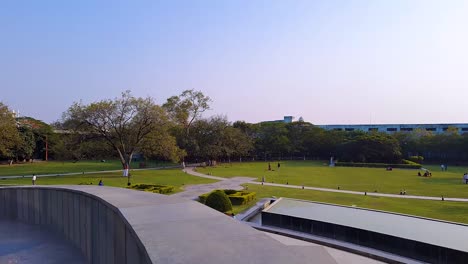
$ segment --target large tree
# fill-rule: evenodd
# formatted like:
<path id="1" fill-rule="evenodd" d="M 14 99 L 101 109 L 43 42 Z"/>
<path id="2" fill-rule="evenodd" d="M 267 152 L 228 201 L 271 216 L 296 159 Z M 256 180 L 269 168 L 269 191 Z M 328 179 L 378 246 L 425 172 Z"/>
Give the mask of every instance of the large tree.
<path id="1" fill-rule="evenodd" d="M 116 151 L 124 168 L 129 168 L 133 154 L 141 149 L 145 141 L 153 131 L 161 127 L 168 125 L 168 119 L 164 110 L 159 106 L 155 104 L 153 99 L 149 97 L 145 98 L 138 98 L 131 95 L 130 91 L 125 91 L 120 97 L 113 100 L 104 100 L 86 105 L 79 103 L 74 103 L 64 115 L 64 124 L 75 129 L 80 133 L 86 133 L 100 136 Z"/>
<path id="2" fill-rule="evenodd" d="M 7 106 L 0 102 L 0 158 L 7 158 L 9 159 L 14 157 L 17 146 L 21 144 L 21 138 L 17 129 L 17 125 L 12 112 L 8 108 Z M 12 158 L 10 164 L 13 160 Z"/>
<path id="3" fill-rule="evenodd" d="M 210 109 L 209 103 L 211 102 L 210 97 L 206 96 L 200 91 L 196 91 L 192 89 L 183 91 L 179 96 L 173 96 L 167 99 L 167 102 L 163 106 L 167 111 L 172 119 L 177 123 L 181 125 L 184 129 L 186 136 L 189 134 L 190 128 L 194 121 L 201 117 L 202 113 Z"/>

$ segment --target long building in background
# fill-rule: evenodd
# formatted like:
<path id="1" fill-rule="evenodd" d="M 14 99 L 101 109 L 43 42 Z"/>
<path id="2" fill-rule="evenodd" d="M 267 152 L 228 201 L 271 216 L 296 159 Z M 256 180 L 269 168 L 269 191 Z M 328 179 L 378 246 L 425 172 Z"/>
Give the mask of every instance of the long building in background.
<path id="1" fill-rule="evenodd" d="M 460 134 L 468 133 L 468 123 L 453 123 L 451 124 L 365 124 L 349 125 L 345 124 L 341 125 L 319 125 L 317 126 L 327 130 L 350 131 L 366 131 L 364 132 L 375 131 L 388 133 L 403 132 L 411 132 L 417 130 L 429 131 L 435 134 L 440 134 L 444 133 L 449 129 L 454 131 L 456 130 Z"/>
<path id="2" fill-rule="evenodd" d="M 447 123 L 443 124 L 361 124 L 319 125 L 315 125 L 326 130 L 347 131 L 360 131 L 369 132 L 373 131 L 389 133 L 402 132 L 411 132 L 417 130 L 428 131 L 434 134 L 440 134 L 444 133 L 448 131 L 456 131 L 460 134 L 468 133 L 468 123 Z M 294 121 L 294 116 L 284 116 L 283 120 L 265 121 L 260 123 L 290 123 Z M 301 116 L 298 121 L 302 122 L 304 121 Z"/>

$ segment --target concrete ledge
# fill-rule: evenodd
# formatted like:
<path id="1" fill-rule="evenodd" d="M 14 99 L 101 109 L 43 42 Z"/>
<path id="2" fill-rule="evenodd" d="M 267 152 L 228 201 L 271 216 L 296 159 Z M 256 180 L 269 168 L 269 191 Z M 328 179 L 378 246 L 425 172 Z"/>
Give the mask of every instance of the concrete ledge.
<path id="1" fill-rule="evenodd" d="M 149 263 L 203 263 L 207 264 L 216 263 L 263 263 L 278 264 L 287 263 L 294 264 L 314 262 L 314 258 L 306 259 L 286 249 L 283 244 L 252 228 L 196 202 L 180 198 L 119 188 L 77 185 L 79 186 L 32 186 L 0 188 L 0 218 L 45 226 L 52 231 L 61 233 L 77 247 L 79 248 L 89 263 Z"/>
<path id="2" fill-rule="evenodd" d="M 143 245 L 119 209 L 100 197 L 76 187 L 38 187 L 12 187 L 0 188 L 0 218 L 12 220 L 33 225 L 42 225 L 51 231 L 61 233 L 76 247 L 80 249 L 86 260 L 90 263 L 138 263 L 132 260 L 137 258 L 139 263 L 152 263 Z M 131 262 L 121 261 L 128 258 Z M 138 250 L 132 250 L 134 246 Z"/>

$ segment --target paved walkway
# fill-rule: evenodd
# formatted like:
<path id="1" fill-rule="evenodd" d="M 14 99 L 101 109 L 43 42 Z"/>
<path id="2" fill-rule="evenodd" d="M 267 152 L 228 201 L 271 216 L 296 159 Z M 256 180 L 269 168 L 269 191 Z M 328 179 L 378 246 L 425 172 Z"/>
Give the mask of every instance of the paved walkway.
<path id="1" fill-rule="evenodd" d="M 193 168 L 188 168 L 184 171 L 195 176 L 217 180 L 218 182 L 207 184 L 190 185 L 185 187 L 183 192 L 177 193 L 170 196 L 172 196 L 185 198 L 190 199 L 196 199 L 199 195 L 210 192 L 216 189 L 229 189 L 242 190 L 243 188 L 242 184 L 249 183 L 256 179 L 255 178 L 243 177 L 228 178 L 223 178 L 202 174 L 194 171 Z"/>
<path id="2" fill-rule="evenodd" d="M 271 186 L 288 188 L 301 189 L 321 191 L 341 193 L 360 195 L 364 195 L 384 197 L 397 198 L 410 199 L 433 200 L 442 200 L 442 197 L 427 196 L 405 195 L 388 194 L 384 193 L 366 192 L 352 191 L 346 190 L 342 190 L 327 188 L 314 187 L 294 185 L 271 183 L 264 182 L 263 185 L 267 186 Z M 194 176 L 202 177 L 207 178 L 218 180 L 222 182 L 231 180 L 236 179 L 245 179 L 245 182 L 239 181 L 239 185 L 247 183 L 252 184 L 262 185 L 262 182 L 253 181 L 257 178 L 238 177 L 232 178 L 225 178 L 208 175 L 204 174 L 194 171 L 194 167 L 187 167 L 184 171 Z M 464 202 L 468 202 L 468 198 L 452 198 L 444 197 L 443 200 L 448 201 Z M 248 182 L 247 179 L 251 179 Z"/>

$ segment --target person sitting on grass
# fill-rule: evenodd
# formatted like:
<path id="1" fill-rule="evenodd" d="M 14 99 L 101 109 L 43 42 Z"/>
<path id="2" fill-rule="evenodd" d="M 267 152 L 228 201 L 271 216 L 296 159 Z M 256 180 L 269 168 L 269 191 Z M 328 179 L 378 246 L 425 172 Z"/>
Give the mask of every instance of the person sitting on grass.
<path id="1" fill-rule="evenodd" d="M 422 176 L 420 171 L 418 171 L 418 176 Z"/>

